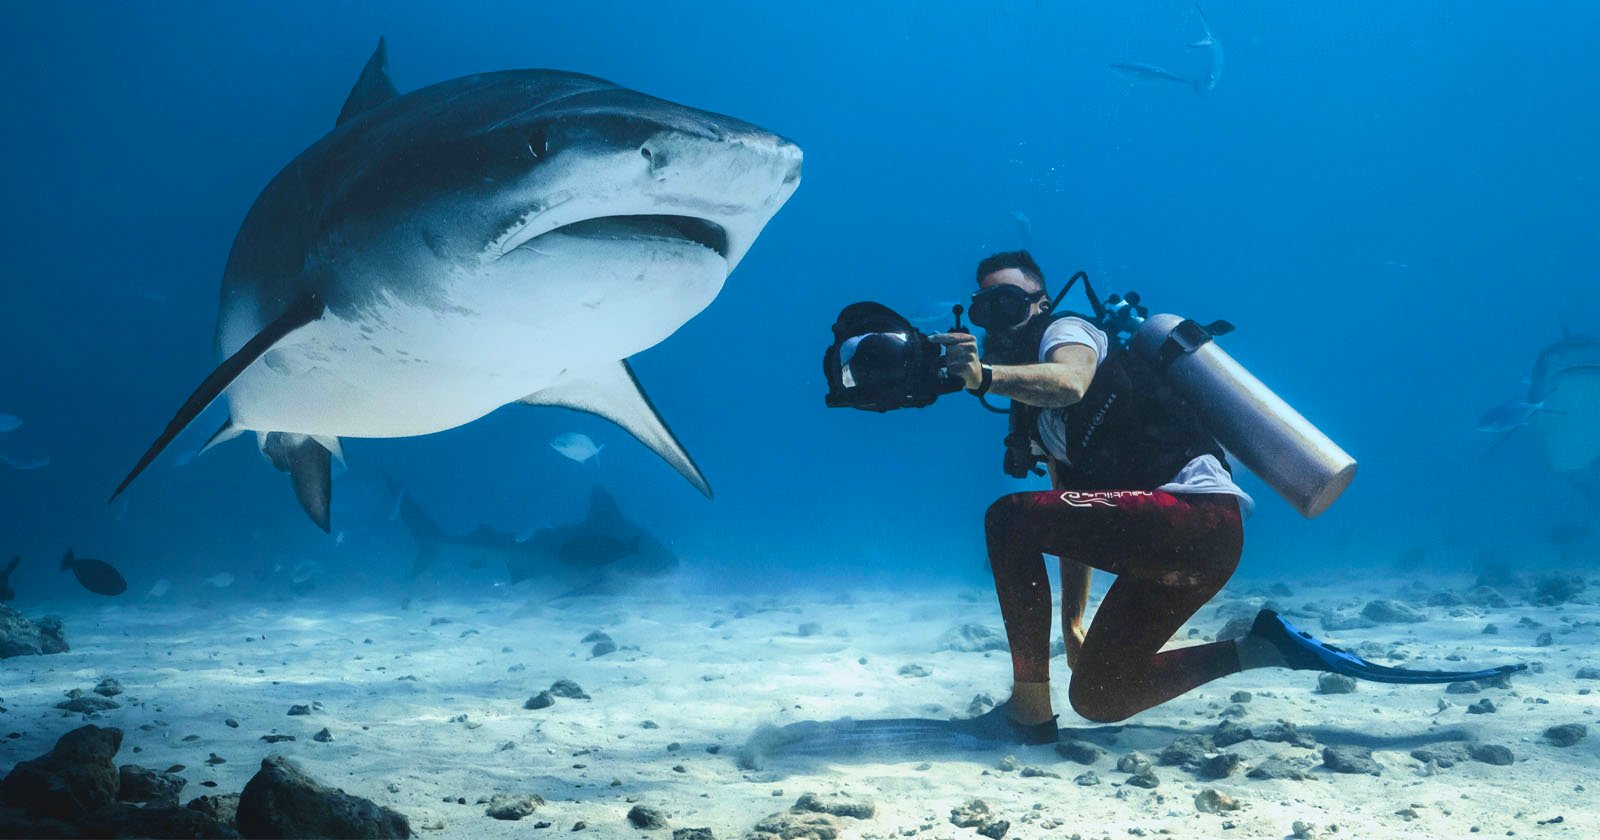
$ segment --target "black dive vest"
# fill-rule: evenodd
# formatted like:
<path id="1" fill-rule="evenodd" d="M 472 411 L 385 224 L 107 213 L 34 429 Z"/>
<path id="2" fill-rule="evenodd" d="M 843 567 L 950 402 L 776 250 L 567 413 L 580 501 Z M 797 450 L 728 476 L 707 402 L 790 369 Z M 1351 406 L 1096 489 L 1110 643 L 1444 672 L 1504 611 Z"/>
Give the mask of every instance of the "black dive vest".
<path id="1" fill-rule="evenodd" d="M 1185 465 L 1201 455 L 1212 454 L 1231 472 L 1221 445 L 1207 432 L 1197 413 L 1172 390 L 1150 363 L 1131 350 L 1113 347 L 1106 360 L 1099 365 L 1082 400 L 1064 409 L 1068 463 L 1054 462 L 1060 489 L 1089 491 L 1102 490 L 1151 490 L 1172 480 Z M 1035 407 L 1025 419 L 1030 436 L 1044 449 L 1036 421 L 1040 410 Z"/>

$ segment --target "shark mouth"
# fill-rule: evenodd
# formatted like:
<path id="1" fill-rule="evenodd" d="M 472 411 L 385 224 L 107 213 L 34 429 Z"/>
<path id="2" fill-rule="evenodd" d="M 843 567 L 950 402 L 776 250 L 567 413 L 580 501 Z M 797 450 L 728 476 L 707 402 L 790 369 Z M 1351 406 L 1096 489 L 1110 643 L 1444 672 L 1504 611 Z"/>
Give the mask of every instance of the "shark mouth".
<path id="1" fill-rule="evenodd" d="M 712 251 L 725 260 L 729 257 L 728 235 L 723 227 L 706 219 L 677 215 L 617 215 L 589 218 L 556 227 L 530 237 L 512 234 L 502 255 L 524 248 L 536 251 L 541 239 L 554 235 L 585 239 L 635 242 L 654 241 L 691 243 Z"/>

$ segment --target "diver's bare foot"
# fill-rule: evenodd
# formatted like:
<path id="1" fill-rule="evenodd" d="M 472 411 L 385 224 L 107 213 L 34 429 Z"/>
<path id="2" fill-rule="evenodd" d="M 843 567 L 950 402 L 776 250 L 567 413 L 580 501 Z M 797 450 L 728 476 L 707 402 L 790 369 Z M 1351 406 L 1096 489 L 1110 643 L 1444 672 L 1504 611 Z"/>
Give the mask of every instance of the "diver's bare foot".
<path id="1" fill-rule="evenodd" d="M 1051 701 L 1049 682 L 1019 682 L 1014 683 L 1011 697 L 1006 703 L 1009 717 L 1016 723 L 1026 726 L 1036 725 L 1055 718 Z"/>

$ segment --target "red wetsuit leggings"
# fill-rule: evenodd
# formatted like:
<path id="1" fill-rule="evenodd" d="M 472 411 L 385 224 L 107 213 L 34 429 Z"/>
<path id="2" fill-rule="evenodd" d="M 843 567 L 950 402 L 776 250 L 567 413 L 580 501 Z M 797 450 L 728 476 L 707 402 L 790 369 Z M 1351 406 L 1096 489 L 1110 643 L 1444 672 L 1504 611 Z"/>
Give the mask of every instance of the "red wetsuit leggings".
<path id="1" fill-rule="evenodd" d="M 1187 620 L 1219 591 L 1236 569 L 1242 550 L 1242 522 L 1237 498 L 1224 494 L 1172 494 L 1159 491 L 1057 491 L 1010 494 L 997 500 L 987 511 L 985 523 L 988 551 L 1013 661 L 1014 677 L 1018 682 L 1048 682 L 1052 607 L 1044 554 L 1048 553 L 1117 575 L 1095 614 L 1074 667 L 1069 696 L 1075 711 L 1088 720 L 1114 722 L 1155 706 L 1207 682 L 1240 670 L 1237 655 L 1231 640 L 1160 651 Z"/>

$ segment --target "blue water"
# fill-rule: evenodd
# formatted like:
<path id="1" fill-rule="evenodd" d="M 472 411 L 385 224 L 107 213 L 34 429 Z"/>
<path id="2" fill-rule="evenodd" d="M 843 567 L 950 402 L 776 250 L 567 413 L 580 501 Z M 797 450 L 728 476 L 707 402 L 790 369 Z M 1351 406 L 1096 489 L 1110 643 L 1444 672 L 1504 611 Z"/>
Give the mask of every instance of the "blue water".
<path id="1" fill-rule="evenodd" d="M 0 470 L 0 551 L 27 559 L 13 583 L 30 598 L 87 597 L 53 567 L 65 547 L 118 563 L 139 593 L 157 578 L 259 572 L 286 558 L 314 558 L 329 569 L 329 586 L 407 585 L 408 540 L 390 523 L 338 544 L 308 524 L 283 479 L 243 440 L 177 467 L 222 417 L 216 407 L 129 492 L 126 509 L 105 506 L 110 491 L 214 362 L 211 343 L 221 268 L 243 214 L 273 173 L 326 131 L 380 34 L 401 91 L 484 70 L 545 66 L 576 71 L 765 126 L 805 149 L 805 179 L 708 311 L 633 362 L 649 393 L 717 490 L 709 502 L 640 445 L 602 421 L 556 409 L 511 409 L 429 438 L 346 443 L 352 475 L 371 481 L 388 470 L 453 531 L 488 523 L 509 531 L 579 518 L 595 481 L 680 555 L 686 571 L 735 587 L 901 585 L 939 579 L 983 582 L 981 512 L 996 495 L 1031 486 L 1000 475 L 1002 422 L 959 395 L 928 409 L 881 416 L 824 408 L 820 356 L 837 309 L 863 297 L 918 311 L 970 294 L 975 261 L 996 250 L 1029 246 L 1056 283 L 1083 267 L 1102 291 L 1139 290 L 1154 308 L 1238 324 L 1224 346 L 1361 461 L 1357 482 L 1326 516 L 1307 523 L 1252 477 L 1241 479 L 1257 499 L 1241 575 L 1290 578 L 1354 566 L 1382 567 L 1411 547 L 1428 546 L 1430 563 L 1467 569 L 1480 554 L 1538 548 L 1551 525 L 1594 518 L 1596 512 L 1546 469 L 1534 441 L 1518 438 L 1485 457 L 1492 438 L 1473 429 L 1483 411 L 1522 392 L 1536 352 L 1569 328 L 1600 333 L 1600 288 L 1595 287 L 1600 69 L 1590 55 L 1600 10 L 1589 4 L 1210 3 L 1206 13 L 1228 59 L 1215 91 L 1132 84 L 1106 68 L 1110 62 L 1153 62 L 1192 78 L 1207 69 L 1190 3 L 1100 4 L 1027 2 L 826 4 L 456 3 L 13 5 L 0 38 L 4 276 L 0 307 L 0 411 L 25 419 L 0 445 L 50 455 L 42 470 Z M 570 430 L 608 444 L 598 463 L 576 465 L 545 445 Z"/>

